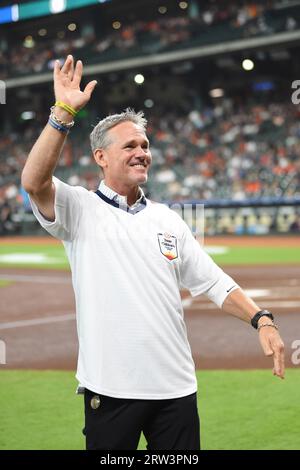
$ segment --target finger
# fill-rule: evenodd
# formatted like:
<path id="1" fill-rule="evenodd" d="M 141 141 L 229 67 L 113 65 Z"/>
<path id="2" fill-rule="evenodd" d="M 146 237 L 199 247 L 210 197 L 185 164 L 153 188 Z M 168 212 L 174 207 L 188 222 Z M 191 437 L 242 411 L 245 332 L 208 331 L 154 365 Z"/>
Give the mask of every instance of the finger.
<path id="1" fill-rule="evenodd" d="M 55 60 L 54 67 L 54 78 L 56 78 L 57 77 L 60 70 L 60 64 L 59 60 Z"/>
<path id="2" fill-rule="evenodd" d="M 284 370 L 282 368 L 280 363 L 278 359 L 274 356 L 274 364 L 273 373 L 274 375 L 279 377 L 283 379 L 284 377 Z"/>
<path id="3" fill-rule="evenodd" d="M 277 347 L 275 352 L 274 355 L 274 374 L 283 379 L 284 377 L 285 370 L 284 363 L 284 355 L 283 350 L 279 347 Z"/>
<path id="4" fill-rule="evenodd" d="M 279 362 L 281 374 L 281 378 L 283 379 L 285 374 L 285 361 L 284 350 L 284 346 L 283 344 L 279 346 Z"/>
<path id="5" fill-rule="evenodd" d="M 80 85 L 80 82 L 82 77 L 83 65 L 81 60 L 78 60 L 76 64 L 74 73 L 72 83 L 76 87 Z"/>
<path id="6" fill-rule="evenodd" d="M 68 72 L 68 77 L 72 82 L 74 71 L 74 61 L 73 56 L 71 56 L 71 60 Z"/>
<path id="7" fill-rule="evenodd" d="M 61 72 L 66 73 L 68 73 L 69 67 L 70 69 L 71 62 L 73 59 L 74 58 L 70 55 L 68 55 L 66 60 L 61 69 Z"/>
<path id="8" fill-rule="evenodd" d="M 260 337 L 261 344 L 265 355 L 268 356 L 272 356 L 274 352 L 270 344 L 269 340 L 264 337 L 263 334 Z"/>
<path id="9" fill-rule="evenodd" d="M 97 84 L 97 82 L 98 81 L 94 80 L 90 82 L 86 85 L 86 86 L 84 90 L 84 92 L 87 96 L 88 94 L 88 97 L 89 99 L 94 89 Z"/>

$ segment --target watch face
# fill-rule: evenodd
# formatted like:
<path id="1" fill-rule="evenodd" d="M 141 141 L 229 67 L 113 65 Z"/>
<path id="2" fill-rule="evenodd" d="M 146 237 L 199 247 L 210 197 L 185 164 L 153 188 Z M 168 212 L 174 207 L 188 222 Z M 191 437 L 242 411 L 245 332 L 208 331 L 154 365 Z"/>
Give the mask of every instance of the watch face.
<path id="1" fill-rule="evenodd" d="M 272 319 L 273 319 L 273 315 L 270 313 L 265 314 L 263 315 L 266 316 Z"/>

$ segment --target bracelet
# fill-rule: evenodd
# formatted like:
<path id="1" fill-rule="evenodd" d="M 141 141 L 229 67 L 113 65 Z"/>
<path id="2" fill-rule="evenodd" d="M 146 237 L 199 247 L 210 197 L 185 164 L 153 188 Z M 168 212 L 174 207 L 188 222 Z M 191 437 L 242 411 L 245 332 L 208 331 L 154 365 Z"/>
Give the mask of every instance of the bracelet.
<path id="1" fill-rule="evenodd" d="M 50 117 L 49 116 L 48 124 L 50 125 L 55 129 L 59 131 L 64 133 L 68 133 L 69 131 L 69 129 L 57 123 Z"/>
<path id="2" fill-rule="evenodd" d="M 56 106 L 60 107 L 66 111 L 74 117 L 75 117 L 78 112 L 74 108 L 67 104 L 61 101 L 56 101 L 54 106 Z"/>
<path id="3" fill-rule="evenodd" d="M 270 324 L 263 324 L 259 326 L 258 326 L 257 330 L 259 331 L 261 328 L 269 326 L 270 327 L 272 327 L 276 329 L 277 331 L 278 329 L 278 325 L 277 325 L 274 323 Z"/>
<path id="4" fill-rule="evenodd" d="M 251 324 L 256 330 L 258 326 L 258 322 L 259 320 L 262 316 L 266 316 L 269 317 L 273 322 L 274 318 L 273 314 L 267 310 L 263 309 L 265 310 L 261 310 L 255 314 L 251 320 Z"/>
<path id="5" fill-rule="evenodd" d="M 75 125 L 74 120 L 73 120 L 70 122 L 65 122 L 60 119 L 55 115 L 54 110 L 55 107 L 53 106 L 50 108 L 51 112 L 51 113 L 49 117 L 53 120 L 58 124 L 59 124 L 64 127 L 68 129 L 70 129 Z"/>

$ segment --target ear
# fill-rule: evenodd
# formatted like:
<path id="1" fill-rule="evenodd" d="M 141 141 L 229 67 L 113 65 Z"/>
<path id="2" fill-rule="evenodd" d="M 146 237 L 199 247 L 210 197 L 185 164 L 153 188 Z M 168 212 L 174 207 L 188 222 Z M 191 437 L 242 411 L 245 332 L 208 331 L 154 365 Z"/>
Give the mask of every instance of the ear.
<path id="1" fill-rule="evenodd" d="M 96 149 L 93 153 L 94 158 L 96 162 L 102 169 L 104 172 L 104 170 L 107 166 L 107 158 L 104 150 L 102 149 Z"/>

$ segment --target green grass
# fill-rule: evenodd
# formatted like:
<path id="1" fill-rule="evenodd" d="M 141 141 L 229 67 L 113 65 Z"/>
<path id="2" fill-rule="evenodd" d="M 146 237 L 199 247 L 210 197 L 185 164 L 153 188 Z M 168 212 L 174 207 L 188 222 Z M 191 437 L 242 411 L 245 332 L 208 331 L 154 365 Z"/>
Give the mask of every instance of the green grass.
<path id="1" fill-rule="evenodd" d="M 0 267 L 21 267 L 41 268 L 54 269 L 69 269 L 69 264 L 62 245 L 40 245 L 36 246 L 30 245 L 19 245 L 9 244 L 7 245 L 0 245 Z M 272 246 L 268 247 L 242 247 L 238 246 L 236 247 L 229 247 L 228 252 L 223 254 L 212 255 L 213 259 L 220 265 L 240 264 L 265 264 L 296 263 L 300 263 L 300 249 L 296 247 L 276 247 Z M 21 262 L 16 262 L 13 257 L 8 263 L 4 256 L 11 255 L 15 256 L 17 254 L 25 256 L 25 261 Z M 31 262 L 26 257 L 30 254 L 41 257 L 41 262 Z"/>
<path id="2" fill-rule="evenodd" d="M 215 261 L 220 265 L 241 264 L 263 264 L 300 263 L 300 249 L 296 247 L 276 247 L 272 246 L 260 247 L 242 247 L 239 246 L 235 247 L 230 247 L 227 253 L 212 256 Z"/>
<path id="3" fill-rule="evenodd" d="M 12 281 L 6 280 L 1 280 L 0 278 L 0 288 L 3 287 L 5 287 L 12 284 Z"/>
<path id="4" fill-rule="evenodd" d="M 204 449 L 249 450 L 300 449 L 300 406 L 299 395 L 300 379 L 299 370 L 291 369 L 286 372 L 286 380 L 281 380 L 272 376 L 270 370 L 248 371 L 216 371 L 202 372 L 198 374 L 199 390 L 200 399 L 199 408 L 202 421 L 202 445 Z"/>
<path id="5" fill-rule="evenodd" d="M 0 432 L 0 449 L 32 449 L 84 449 L 84 441 L 81 432 L 83 425 L 82 401 L 81 397 L 75 395 L 76 383 L 73 372 L 39 371 L 0 371 L 0 401 L 1 405 Z"/>
<path id="6" fill-rule="evenodd" d="M 199 385 L 198 400 L 201 423 L 202 449 L 300 449 L 300 402 L 299 398 L 300 374 L 296 369 L 290 369 L 284 382 L 273 377 L 271 371 L 197 371 Z M 2 371 L 0 373 L 0 401 L 1 405 L 0 434 L 0 449 L 84 449 L 84 439 L 81 433 L 83 426 L 83 398 L 74 394 L 76 383 L 73 372 L 39 371 Z M 145 450 L 145 441 L 142 437 L 139 448 Z"/>
<path id="7" fill-rule="evenodd" d="M 69 269 L 69 265 L 63 245 L 38 245 L 36 246 L 28 244 L 9 244 L 5 245 L 0 245 L 0 267 L 23 267 L 34 268 L 57 269 Z M 41 257 L 41 263 L 37 258 L 36 262 L 31 262 L 27 260 L 13 262 L 13 258 L 8 262 L 4 259 L 8 255 L 16 255 L 28 257 L 30 254 L 32 255 Z"/>

